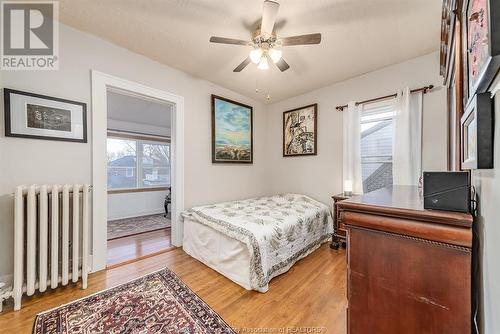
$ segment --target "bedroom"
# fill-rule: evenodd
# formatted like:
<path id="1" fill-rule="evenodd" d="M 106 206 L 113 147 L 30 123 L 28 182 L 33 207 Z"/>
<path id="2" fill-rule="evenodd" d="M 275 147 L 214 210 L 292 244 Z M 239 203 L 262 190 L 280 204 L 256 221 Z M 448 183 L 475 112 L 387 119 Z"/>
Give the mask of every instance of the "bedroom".
<path id="1" fill-rule="evenodd" d="M 442 68 L 454 68 L 442 60 L 441 49 L 446 49 L 447 60 L 454 56 L 452 44 L 441 41 L 443 7 L 463 6 L 462 2 L 438 1 L 313 1 L 307 4 L 296 1 L 280 1 L 274 30 L 278 38 L 321 32 L 319 44 L 281 46 L 282 55 L 290 67 L 282 72 L 269 57 L 267 71 L 250 62 L 240 73 L 232 72 L 250 53 L 250 46 L 209 43 L 212 36 L 250 40 L 263 14 L 264 1 L 247 1 L 236 7 L 224 0 L 207 3 L 202 1 L 145 2 L 139 7 L 135 1 L 58 1 L 59 19 L 53 30 L 58 32 L 58 69 L 1 70 L 3 129 L 0 141 L 0 212 L 0 278 L 4 309 L 0 316 L 1 332 L 32 332 L 34 321 L 43 325 L 45 311 L 53 309 L 73 314 L 61 305 L 134 280 L 167 267 L 188 287 L 201 297 L 204 311 L 236 330 L 325 330 L 329 333 L 344 333 L 348 330 L 347 293 L 348 280 L 347 253 L 355 248 L 329 248 L 335 217 L 332 196 L 362 187 L 363 164 L 379 167 L 405 160 L 403 155 L 389 158 L 384 150 L 375 157 L 356 155 L 344 147 L 363 129 L 346 131 L 349 107 L 340 112 L 335 108 L 401 92 L 399 96 L 361 105 L 357 112 L 378 113 L 380 125 L 387 121 L 382 111 L 394 113 L 396 99 L 420 97 L 422 117 L 420 159 L 421 171 L 460 170 L 455 152 L 461 144 L 451 114 L 450 92 L 459 91 L 466 81 Z M 107 177 L 105 167 L 108 110 L 106 106 L 108 87 L 172 104 L 172 236 L 173 250 L 106 270 Z M 281 267 L 271 274 L 267 293 L 253 291 L 249 262 L 256 257 L 241 236 L 204 232 L 209 226 L 184 225 L 183 211 L 196 207 L 289 193 L 304 195 L 329 215 L 323 226 L 322 246 L 279 275 Z M 34 245 L 16 262 L 16 241 L 16 187 L 24 185 L 21 196 L 26 202 L 31 185 L 66 185 L 92 185 L 87 196 L 87 243 L 82 243 L 76 259 L 84 261 L 83 245 L 87 245 L 85 274 L 80 261 L 74 283 L 56 284 L 52 291 L 40 291 L 40 242 L 37 228 Z M 86 143 L 10 136 L 16 127 L 7 128 L 5 88 L 75 102 L 75 115 L 86 107 Z M 496 315 L 500 307 L 499 267 L 494 258 L 499 249 L 495 241 L 500 232 L 495 225 L 498 176 L 494 169 L 472 169 L 472 181 L 481 200 L 477 225 L 481 245 L 481 276 L 478 323 L 483 333 L 496 333 L 500 327 Z M 224 111 L 221 98 L 238 111 L 238 134 L 239 154 L 222 155 L 222 159 L 240 159 L 246 163 L 217 162 L 216 145 L 222 143 L 217 125 L 236 126 L 215 122 Z M 285 131 L 305 137 L 307 145 L 296 145 L 294 152 L 284 152 Z M 20 310 L 14 310 L 15 270 L 21 268 Z M 139 330 L 146 330 L 145 314 L 133 313 Z M 50 276 L 57 267 L 55 278 L 64 273 L 62 264 L 47 267 L 45 275 Z M 302 108 L 290 121 L 294 126 L 284 124 L 284 113 Z M 169 300 L 143 297 L 168 310 Z M 486 90 L 493 96 L 499 84 L 492 79 Z M 418 89 L 431 86 L 425 93 L 405 94 L 405 89 Z M 194 242 L 195 233 L 201 241 L 183 250 L 185 238 Z M 95 312 L 101 323 L 109 310 L 103 309 Z M 419 164 L 409 164 L 398 172 L 409 173 Z M 234 276 L 235 269 L 247 271 L 242 280 Z M 390 323 L 398 324 L 398 314 L 387 317 Z M 83 227 L 83 199 L 80 200 L 80 221 Z M 304 156 L 284 156 L 303 149 Z M 411 177 L 411 184 L 418 187 L 419 177 Z M 62 263 L 65 247 L 56 252 Z M 100 328 L 90 332 L 108 332 L 113 328 Z M 116 326 L 125 326 L 124 320 L 118 317 Z M 36 333 L 51 332 L 36 326 Z M 103 302 L 113 300 L 97 293 Z M 277 206 L 283 198 L 272 196 Z M 28 209 L 17 211 L 29 217 Z M 10 115 L 16 111 L 9 103 Z M 34 187 L 35 198 L 41 189 Z M 23 218 L 20 226 L 29 227 Z M 379 243 L 370 246 L 377 251 Z M 220 268 L 222 262 L 231 268 Z M 461 113 L 465 106 L 456 106 Z"/>

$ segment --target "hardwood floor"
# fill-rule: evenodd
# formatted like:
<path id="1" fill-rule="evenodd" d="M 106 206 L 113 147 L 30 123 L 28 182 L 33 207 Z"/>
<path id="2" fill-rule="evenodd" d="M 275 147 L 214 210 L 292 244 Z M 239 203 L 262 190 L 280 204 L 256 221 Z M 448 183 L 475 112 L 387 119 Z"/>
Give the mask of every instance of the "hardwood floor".
<path id="1" fill-rule="evenodd" d="M 61 288 L 28 298 L 23 301 L 23 308 L 17 312 L 12 312 L 12 302 L 4 306 L 4 312 L 0 314 L 0 333 L 31 333 L 33 322 L 37 313 L 53 308 L 99 291 L 131 280 L 164 267 L 170 268 L 229 324 L 236 329 L 251 329 L 255 332 L 278 333 L 282 330 L 286 333 L 300 332 L 311 333 L 346 333 L 346 259 L 344 250 L 332 251 L 326 243 L 311 255 L 300 261 L 288 272 L 273 279 L 270 283 L 269 291 L 264 294 L 253 291 L 247 291 L 189 256 L 180 249 L 175 250 L 90 275 L 88 288 L 84 291 L 77 286 Z"/>
<path id="2" fill-rule="evenodd" d="M 110 240 L 108 240 L 108 259 L 107 263 L 108 267 L 121 263 L 143 257 L 147 255 L 154 254 L 168 249 L 172 247 L 171 242 L 171 228 L 158 230 Z"/>

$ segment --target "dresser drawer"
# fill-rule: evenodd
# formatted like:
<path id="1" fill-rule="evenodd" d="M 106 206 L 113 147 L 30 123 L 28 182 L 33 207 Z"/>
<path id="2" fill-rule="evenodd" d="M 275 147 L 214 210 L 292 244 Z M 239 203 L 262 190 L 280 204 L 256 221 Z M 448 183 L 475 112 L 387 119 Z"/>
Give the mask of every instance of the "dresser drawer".
<path id="1" fill-rule="evenodd" d="M 443 245 L 436 245 L 412 238 L 348 226 L 349 249 L 348 254 L 348 322 L 349 334 L 381 333 L 388 334 L 397 334 L 401 333 L 412 334 L 430 333 L 441 334 L 469 334 L 471 330 L 470 311 L 471 304 L 470 287 L 470 254 L 467 250 Z"/>

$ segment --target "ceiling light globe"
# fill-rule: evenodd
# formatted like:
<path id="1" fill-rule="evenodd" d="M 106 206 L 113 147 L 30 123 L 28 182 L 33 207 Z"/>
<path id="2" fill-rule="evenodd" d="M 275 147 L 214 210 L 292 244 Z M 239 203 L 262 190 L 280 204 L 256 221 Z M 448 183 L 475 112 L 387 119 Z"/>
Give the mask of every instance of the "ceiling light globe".
<path id="1" fill-rule="evenodd" d="M 269 65 L 268 62 L 267 57 L 262 57 L 257 67 L 257 68 L 261 70 L 265 70 L 269 69 Z"/>
<path id="2" fill-rule="evenodd" d="M 274 64 L 275 63 L 276 63 L 281 59 L 282 55 L 282 50 L 276 49 L 274 48 L 269 51 L 269 55 Z"/>
<path id="3" fill-rule="evenodd" d="M 261 60 L 262 54 L 263 53 L 262 49 L 259 48 L 255 48 L 251 50 L 249 56 L 251 61 L 255 64 L 259 64 Z"/>

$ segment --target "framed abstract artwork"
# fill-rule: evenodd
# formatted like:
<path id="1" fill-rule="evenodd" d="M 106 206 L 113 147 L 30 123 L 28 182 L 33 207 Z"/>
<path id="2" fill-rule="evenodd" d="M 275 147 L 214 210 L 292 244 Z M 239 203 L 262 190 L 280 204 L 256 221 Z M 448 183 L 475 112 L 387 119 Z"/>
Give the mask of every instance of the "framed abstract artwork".
<path id="1" fill-rule="evenodd" d="M 296 156 L 315 155 L 317 154 L 317 104 L 311 105 L 287 111 L 283 113 L 283 156 L 286 157 Z"/>
<path id="2" fill-rule="evenodd" d="M 464 19 L 463 25 L 463 40 L 464 80 L 464 103 L 466 104 L 473 98 L 475 93 L 481 93 L 486 91 L 489 87 L 500 68 L 500 2 L 496 0 L 465 0 L 462 15 Z"/>
<path id="3" fill-rule="evenodd" d="M 50 140 L 68 141 L 86 143 L 87 141 L 87 133 L 86 104 L 79 102 L 15 90 L 4 88 L 5 136 L 10 137 L 17 137 Z"/>
<path id="4" fill-rule="evenodd" d="M 462 165 L 462 169 L 466 170 L 475 169 L 486 169 L 493 168 L 493 137 L 494 133 L 493 110 L 493 104 L 489 93 L 477 93 L 467 107 L 461 119 L 461 133 L 462 143 L 461 147 Z"/>
<path id="5" fill-rule="evenodd" d="M 212 163 L 245 163 L 249 164 L 253 163 L 253 107 L 218 96 L 212 94 L 211 98 L 212 112 Z"/>

